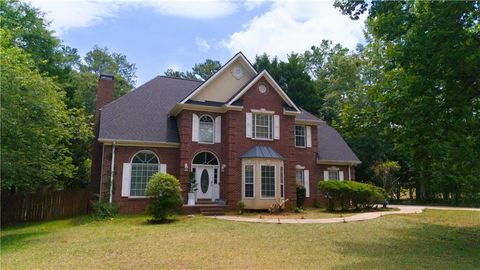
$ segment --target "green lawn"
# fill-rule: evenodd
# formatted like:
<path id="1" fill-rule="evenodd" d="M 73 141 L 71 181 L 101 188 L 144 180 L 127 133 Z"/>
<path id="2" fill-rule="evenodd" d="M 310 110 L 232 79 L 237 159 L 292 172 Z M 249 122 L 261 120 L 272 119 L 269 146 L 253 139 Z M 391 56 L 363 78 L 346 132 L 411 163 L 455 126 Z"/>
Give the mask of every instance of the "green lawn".
<path id="1" fill-rule="evenodd" d="M 280 268 L 345 269 L 478 269 L 480 265 L 480 212 L 427 210 L 421 214 L 385 216 L 375 220 L 353 223 L 323 224 L 259 224 L 224 221 L 197 216 L 192 218 L 182 217 L 176 223 L 157 225 L 145 224 L 145 216 L 123 216 L 110 221 L 94 221 L 87 217 L 19 226 L 5 229 L 1 231 L 1 269 L 88 269 L 97 268 L 106 269 L 173 268 L 276 269 Z"/>

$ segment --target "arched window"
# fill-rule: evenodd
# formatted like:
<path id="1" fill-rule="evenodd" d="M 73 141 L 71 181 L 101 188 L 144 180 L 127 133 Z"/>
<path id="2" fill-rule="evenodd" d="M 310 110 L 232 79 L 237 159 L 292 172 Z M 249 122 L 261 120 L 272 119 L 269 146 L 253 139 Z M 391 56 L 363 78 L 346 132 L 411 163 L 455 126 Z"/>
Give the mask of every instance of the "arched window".
<path id="1" fill-rule="evenodd" d="M 205 143 L 213 143 L 214 141 L 214 130 L 213 132 L 214 127 L 213 122 L 213 118 L 207 115 L 205 115 L 200 118 L 199 123 L 199 141 Z"/>
<path id="2" fill-rule="evenodd" d="M 215 155 L 209 152 L 201 152 L 196 155 L 192 163 L 195 165 L 218 165 L 218 160 L 215 156 Z"/>
<path id="3" fill-rule="evenodd" d="M 131 163 L 131 173 L 130 196 L 143 196 L 148 182 L 151 176 L 159 171 L 159 160 L 157 156 L 153 152 L 149 151 L 141 151 L 136 154 L 132 159 Z"/>

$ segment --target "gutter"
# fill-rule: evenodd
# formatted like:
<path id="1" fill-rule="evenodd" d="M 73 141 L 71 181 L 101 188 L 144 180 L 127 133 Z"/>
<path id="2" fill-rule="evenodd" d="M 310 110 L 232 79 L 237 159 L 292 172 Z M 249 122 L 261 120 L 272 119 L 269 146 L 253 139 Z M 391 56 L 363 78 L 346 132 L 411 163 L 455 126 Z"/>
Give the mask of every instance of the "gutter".
<path id="1" fill-rule="evenodd" d="M 115 156 L 115 151 L 116 143 L 114 140 L 112 147 L 112 154 L 111 169 L 110 178 L 109 195 L 109 202 L 110 206 L 112 205 L 113 195 L 113 188 L 114 174 Z"/>

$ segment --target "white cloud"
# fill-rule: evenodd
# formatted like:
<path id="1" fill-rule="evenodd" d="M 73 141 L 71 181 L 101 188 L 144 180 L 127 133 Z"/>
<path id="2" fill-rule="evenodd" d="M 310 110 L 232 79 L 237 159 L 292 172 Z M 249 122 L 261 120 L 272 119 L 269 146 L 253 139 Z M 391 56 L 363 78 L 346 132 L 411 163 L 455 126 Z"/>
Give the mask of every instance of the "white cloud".
<path id="1" fill-rule="evenodd" d="M 46 19 L 52 22 L 51 26 L 56 32 L 61 33 L 71 28 L 91 26 L 100 23 L 103 19 L 116 16 L 121 8 L 144 7 L 151 8 L 156 12 L 162 15 L 181 17 L 193 19 L 213 19 L 229 15 L 235 12 L 238 6 L 236 2 L 231 1 L 211 0 L 180 0 L 176 1 L 168 0 L 159 1 L 121 0 L 117 1 L 105 0 L 76 0 L 72 1 L 60 0 L 27 0 L 46 14 Z"/>
<path id="2" fill-rule="evenodd" d="M 253 59 L 255 55 L 264 53 L 284 59 L 286 55 L 292 52 L 303 52 L 308 49 L 313 45 L 319 45 L 322 39 L 330 39 L 335 43 L 339 43 L 350 48 L 354 48 L 356 44 L 363 40 L 363 19 L 356 21 L 350 20 L 348 16 L 342 15 L 341 12 L 333 7 L 333 2 L 303 1 L 301 2 L 285 1 L 272 2 L 270 11 L 255 17 L 246 24 L 241 31 L 233 33 L 228 39 L 221 42 L 232 54 L 241 51 L 250 59 Z"/>
<path id="3" fill-rule="evenodd" d="M 52 29 L 61 34 L 64 31 L 74 27 L 87 27 L 99 23 L 102 19 L 115 16 L 120 6 L 107 2 L 92 1 L 86 0 L 65 1 L 57 0 L 30 0 L 30 3 L 44 12 L 48 21 L 51 21 L 51 25 Z"/>
<path id="4" fill-rule="evenodd" d="M 263 4 L 268 1 L 266 0 L 245 0 L 244 5 L 246 10 L 249 11 L 250 11 Z"/>
<path id="5" fill-rule="evenodd" d="M 198 37 L 196 37 L 195 40 L 198 50 L 202 52 L 207 52 L 210 48 L 210 46 L 206 40 Z"/>
<path id="6" fill-rule="evenodd" d="M 180 64 L 174 63 L 170 63 L 168 64 L 167 65 L 167 69 L 171 69 L 175 71 L 182 71 L 181 66 Z"/>
<path id="7" fill-rule="evenodd" d="M 161 14 L 188 18 L 195 19 L 210 19 L 222 17 L 229 15 L 236 11 L 237 7 L 236 3 L 231 1 L 213 0 L 197 0 L 199 1 L 185 0 L 171 1 L 165 0 L 167 1 L 157 1 L 145 2 L 142 4 L 148 5 L 152 7 Z"/>

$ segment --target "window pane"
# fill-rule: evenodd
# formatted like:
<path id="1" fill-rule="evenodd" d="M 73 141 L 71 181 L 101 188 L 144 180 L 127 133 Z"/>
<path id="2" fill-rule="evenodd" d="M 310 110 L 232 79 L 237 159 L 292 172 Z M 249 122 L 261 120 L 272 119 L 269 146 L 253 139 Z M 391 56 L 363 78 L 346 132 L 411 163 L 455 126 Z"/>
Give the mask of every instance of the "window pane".
<path id="1" fill-rule="evenodd" d="M 199 141 L 202 142 L 207 142 L 212 143 L 213 141 L 213 120 L 211 117 L 207 116 L 203 116 L 200 120 L 199 125 Z"/>
<path id="2" fill-rule="evenodd" d="M 296 172 L 296 183 L 299 185 L 305 186 L 304 174 L 304 170 L 301 169 L 297 169 Z"/>
<path id="3" fill-rule="evenodd" d="M 262 197 L 275 197 L 275 167 L 273 166 L 262 166 L 261 169 L 261 188 L 262 186 L 261 192 Z"/>
<path id="4" fill-rule="evenodd" d="M 296 126 L 295 129 L 295 145 L 299 147 L 305 147 L 305 127 L 303 126 Z"/>
<path id="5" fill-rule="evenodd" d="M 158 164 L 137 164 L 133 163 L 132 166 L 131 180 L 130 195 L 133 196 L 143 196 L 148 182 L 150 178 L 153 174 L 157 173 L 159 168 Z"/>
<path id="6" fill-rule="evenodd" d="M 253 197 L 254 195 L 254 169 L 253 165 L 246 165 L 245 168 L 245 197 Z"/>
<path id="7" fill-rule="evenodd" d="M 339 171 L 337 170 L 329 170 L 329 180 L 339 180 Z"/>
<path id="8" fill-rule="evenodd" d="M 253 117 L 253 124 L 252 122 L 253 130 L 253 137 L 256 138 L 267 139 L 271 139 L 272 137 L 273 126 L 272 123 L 273 116 L 269 114 L 254 114 Z"/>

